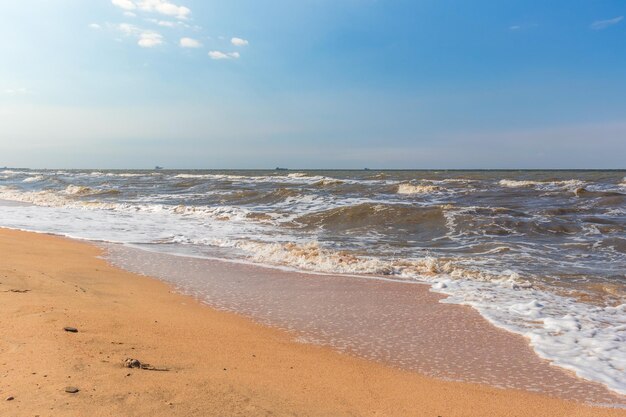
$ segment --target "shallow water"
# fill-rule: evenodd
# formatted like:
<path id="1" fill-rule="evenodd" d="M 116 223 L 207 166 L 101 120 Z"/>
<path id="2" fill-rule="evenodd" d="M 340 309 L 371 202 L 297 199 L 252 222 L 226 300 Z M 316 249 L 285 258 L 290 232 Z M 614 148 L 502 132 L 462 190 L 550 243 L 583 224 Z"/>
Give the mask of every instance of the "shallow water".
<path id="1" fill-rule="evenodd" d="M 106 250 L 106 259 L 124 269 L 162 279 L 182 292 L 195 297 L 214 308 L 245 315 L 258 322 L 292 332 L 298 342 L 326 345 L 343 352 L 433 377 L 543 393 L 551 396 L 590 403 L 626 407 L 626 398 L 611 392 L 601 384 L 584 381 L 536 356 L 525 339 L 489 325 L 475 310 L 465 306 L 455 306 L 437 302 L 443 297 L 428 290 L 429 286 L 409 281 L 393 281 L 371 277 L 323 275 L 265 268 L 251 264 L 169 255 L 121 245 L 101 244 Z"/>
<path id="2" fill-rule="evenodd" d="M 626 394 L 626 171 L 258 171 L 54 171 L 0 170 L 0 199 L 30 203 L 26 206 L 0 205 L 0 226 L 57 233 L 87 239 L 142 245 L 165 252 L 196 256 L 221 257 L 320 272 L 376 275 L 430 283 L 438 291 L 450 295 L 448 302 L 471 305 L 496 325 L 526 336 L 537 353 L 582 377 L 603 383 L 612 389 Z"/>

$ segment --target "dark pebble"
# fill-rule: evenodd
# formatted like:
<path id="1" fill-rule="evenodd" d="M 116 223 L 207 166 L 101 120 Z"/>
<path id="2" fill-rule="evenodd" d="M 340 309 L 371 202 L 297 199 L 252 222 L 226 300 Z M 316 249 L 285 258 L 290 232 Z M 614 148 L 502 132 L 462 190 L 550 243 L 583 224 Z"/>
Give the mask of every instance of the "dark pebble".
<path id="1" fill-rule="evenodd" d="M 10 396 L 6 398 L 6 401 L 13 401 L 14 399 L 14 397 L 12 396 Z"/>
<path id="2" fill-rule="evenodd" d="M 73 394 L 79 392 L 79 388 L 69 386 L 65 388 L 65 392 Z"/>
<path id="3" fill-rule="evenodd" d="M 79 330 L 73 327 L 64 327 L 63 330 L 67 332 L 77 333 L 78 331 Z"/>

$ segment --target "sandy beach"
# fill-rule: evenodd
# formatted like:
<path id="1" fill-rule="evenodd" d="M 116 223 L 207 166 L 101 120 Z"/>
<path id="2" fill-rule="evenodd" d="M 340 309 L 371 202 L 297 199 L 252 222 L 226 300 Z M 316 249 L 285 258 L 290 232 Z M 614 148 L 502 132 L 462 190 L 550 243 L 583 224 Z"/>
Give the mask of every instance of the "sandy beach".
<path id="1" fill-rule="evenodd" d="M 339 353 L 327 348 L 294 342 L 292 334 L 262 326 L 237 315 L 214 310 L 189 297 L 177 294 L 164 282 L 116 269 L 100 258 L 102 250 L 90 244 L 53 236 L 0 229 L 0 416 L 236 416 L 468 416 L 625 416 L 626 410 L 593 407 L 522 391 L 498 389 L 483 385 L 438 380 Z M 123 360 L 133 358 L 166 371 L 124 368 Z M 67 326 L 77 328 L 77 333 L 64 331 Z M 78 388 L 78 393 L 65 392 L 68 387 Z"/>
<path id="2" fill-rule="evenodd" d="M 626 15 L 623 1 L 585 2 L 566 9 L 556 2 L 318 1 L 262 1 L 142 0 L 67 1 L 5 1 L 0 9 L 0 235 L 0 417 L 229 417 L 233 416 L 406 417 L 626 417 L 626 108 L 625 57 Z"/>

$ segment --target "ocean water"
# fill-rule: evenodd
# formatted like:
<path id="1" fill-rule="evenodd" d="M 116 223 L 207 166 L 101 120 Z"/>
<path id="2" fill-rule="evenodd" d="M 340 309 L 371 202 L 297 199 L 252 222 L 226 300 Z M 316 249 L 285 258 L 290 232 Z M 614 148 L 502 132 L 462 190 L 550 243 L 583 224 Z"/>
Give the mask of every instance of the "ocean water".
<path id="1" fill-rule="evenodd" d="M 585 378 L 602 383 L 615 392 L 626 394 L 626 171 L 166 171 L 62 171 L 0 170 L 0 199 L 14 203 L 0 204 L 0 226 L 60 234 L 83 239 L 120 243 L 153 251 L 198 257 L 234 259 L 278 267 L 338 274 L 366 275 L 429 283 L 435 291 L 449 295 L 445 302 L 471 305 L 493 324 L 527 337 L 534 350 L 542 357 Z"/>

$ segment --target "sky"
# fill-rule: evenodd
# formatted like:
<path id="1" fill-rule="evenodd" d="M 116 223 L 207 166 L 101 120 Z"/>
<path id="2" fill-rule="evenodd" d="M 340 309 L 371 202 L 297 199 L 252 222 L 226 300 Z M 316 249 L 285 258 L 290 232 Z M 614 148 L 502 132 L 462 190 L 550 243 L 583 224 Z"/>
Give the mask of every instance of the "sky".
<path id="1" fill-rule="evenodd" d="M 0 4 L 0 166 L 43 168 L 151 168 L 158 164 L 167 168 L 410 168 L 414 169 L 467 168 L 626 168 L 626 4 L 620 0 L 505 0 L 501 1 L 397 0 L 21 0 Z"/>

